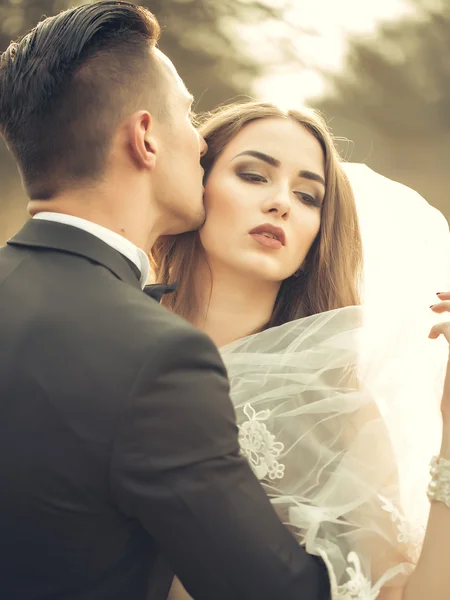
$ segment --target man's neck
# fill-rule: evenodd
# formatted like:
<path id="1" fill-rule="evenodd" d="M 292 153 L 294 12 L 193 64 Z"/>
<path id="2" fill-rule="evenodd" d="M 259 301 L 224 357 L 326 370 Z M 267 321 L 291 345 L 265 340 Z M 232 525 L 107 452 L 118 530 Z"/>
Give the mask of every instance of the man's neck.
<path id="1" fill-rule="evenodd" d="M 116 195 L 107 196 L 101 189 L 80 194 L 79 191 L 76 196 L 68 194 L 48 200 L 31 200 L 28 205 L 28 212 L 32 216 L 42 212 L 50 212 L 68 215 L 85 220 L 105 228 L 127 239 L 137 247 L 148 253 L 159 234 L 155 231 L 149 234 L 147 225 L 150 214 L 142 214 L 139 219 L 135 216 L 140 213 L 138 206 L 130 206 Z M 149 212 L 148 206 L 143 209 Z"/>

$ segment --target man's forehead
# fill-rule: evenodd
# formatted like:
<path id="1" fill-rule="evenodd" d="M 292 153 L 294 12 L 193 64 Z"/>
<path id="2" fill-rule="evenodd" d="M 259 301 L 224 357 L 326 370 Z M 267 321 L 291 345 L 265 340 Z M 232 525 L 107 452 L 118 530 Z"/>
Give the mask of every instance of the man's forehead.
<path id="1" fill-rule="evenodd" d="M 178 76 L 178 78 L 177 82 L 179 86 L 180 91 L 182 95 L 185 99 L 186 100 L 186 104 L 190 104 L 194 101 L 194 97 L 188 90 L 182 79 Z"/>

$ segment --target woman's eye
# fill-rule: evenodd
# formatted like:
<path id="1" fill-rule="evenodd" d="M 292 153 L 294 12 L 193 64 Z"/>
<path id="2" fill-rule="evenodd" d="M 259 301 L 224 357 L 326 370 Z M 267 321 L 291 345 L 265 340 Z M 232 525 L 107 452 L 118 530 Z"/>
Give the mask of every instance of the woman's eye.
<path id="1" fill-rule="evenodd" d="M 308 194 L 300 192 L 294 192 L 301 200 L 307 204 L 320 208 L 321 206 L 321 202 L 312 196 Z"/>
<path id="2" fill-rule="evenodd" d="M 257 173 L 250 173 L 246 172 L 244 173 L 239 173 L 238 176 L 242 179 L 246 181 L 252 182 L 256 182 L 258 183 L 267 181 L 266 178 L 261 175 Z"/>

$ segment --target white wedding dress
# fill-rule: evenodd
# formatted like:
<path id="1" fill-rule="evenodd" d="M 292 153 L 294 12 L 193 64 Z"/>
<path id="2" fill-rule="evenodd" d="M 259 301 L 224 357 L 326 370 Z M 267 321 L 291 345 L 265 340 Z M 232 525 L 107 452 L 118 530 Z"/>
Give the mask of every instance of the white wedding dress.
<path id="1" fill-rule="evenodd" d="M 355 193 L 364 245 L 365 270 L 362 306 L 345 308 L 311 316 L 241 339 L 220 350 L 231 381 L 231 393 L 239 425 L 241 447 L 283 521 L 310 553 L 322 556 L 328 568 L 333 600 L 382 600 L 382 588 L 402 586 L 418 560 L 429 508 L 426 493 L 429 459 L 440 447 L 440 398 L 448 350 L 446 342 L 428 340 L 429 329 L 436 320 L 428 307 L 437 300 L 435 292 L 450 290 L 450 248 L 448 226 L 444 218 L 414 191 L 379 175 L 362 165 L 344 164 Z"/>

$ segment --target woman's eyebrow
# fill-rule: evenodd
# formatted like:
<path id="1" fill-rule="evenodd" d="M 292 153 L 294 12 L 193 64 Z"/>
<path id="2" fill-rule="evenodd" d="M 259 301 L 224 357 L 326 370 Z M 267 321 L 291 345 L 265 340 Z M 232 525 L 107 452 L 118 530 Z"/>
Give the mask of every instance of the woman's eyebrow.
<path id="1" fill-rule="evenodd" d="M 247 150 L 242 152 L 235 156 L 233 160 L 238 157 L 247 155 L 258 159 L 263 161 L 272 166 L 277 168 L 281 166 L 281 162 L 275 158 L 271 156 L 261 152 L 252 150 Z M 307 170 L 300 170 L 299 173 L 299 177 L 310 180 L 315 181 L 321 184 L 325 187 L 326 185 L 325 181 L 322 176 L 314 172 Z"/>

